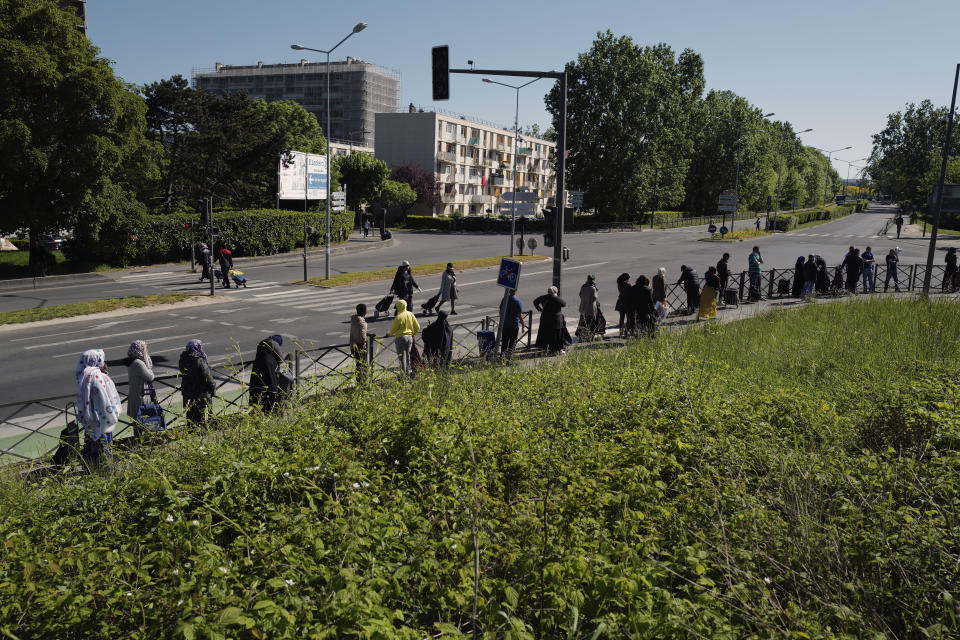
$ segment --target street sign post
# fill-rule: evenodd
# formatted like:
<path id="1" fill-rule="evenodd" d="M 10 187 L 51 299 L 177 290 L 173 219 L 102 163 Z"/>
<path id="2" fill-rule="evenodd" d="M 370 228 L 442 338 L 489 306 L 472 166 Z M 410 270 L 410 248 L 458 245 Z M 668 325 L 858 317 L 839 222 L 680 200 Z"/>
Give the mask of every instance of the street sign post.
<path id="1" fill-rule="evenodd" d="M 535 238 L 531 238 L 527 241 L 527 245 L 531 252 L 536 249 L 537 246 L 537 242 Z"/>
<path id="2" fill-rule="evenodd" d="M 708 227 L 708 232 L 712 234 L 716 233 L 717 229 L 716 225 L 711 223 Z"/>
<path id="3" fill-rule="evenodd" d="M 518 261 L 502 257 L 497 282 L 498 286 L 504 287 L 504 293 L 500 308 L 500 314 L 495 343 L 495 349 L 499 348 L 502 336 L 502 328 L 505 320 L 505 316 L 511 291 L 517 289 L 519 281 L 520 271 L 522 263 Z"/>
<path id="4" fill-rule="evenodd" d="M 735 212 L 737 209 L 737 204 L 738 200 L 736 195 L 728 194 L 724 193 L 719 196 L 717 210 L 720 212 Z"/>
<path id="5" fill-rule="evenodd" d="M 725 236 L 729 231 L 727 227 L 725 225 L 720 227 L 719 231 L 721 235 L 721 236 Z"/>
<path id="6" fill-rule="evenodd" d="M 566 206 L 577 209 L 583 209 L 583 191 L 566 191 Z"/>

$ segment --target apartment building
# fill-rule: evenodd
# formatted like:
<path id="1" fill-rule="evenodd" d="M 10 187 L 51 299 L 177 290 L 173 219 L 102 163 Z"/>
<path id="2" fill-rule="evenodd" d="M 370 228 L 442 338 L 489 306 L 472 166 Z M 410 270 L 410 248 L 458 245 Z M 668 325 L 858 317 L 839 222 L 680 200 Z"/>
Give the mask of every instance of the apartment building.
<path id="1" fill-rule="evenodd" d="M 315 115 L 328 138 L 350 141 L 361 147 L 372 147 L 375 134 L 375 113 L 382 111 L 399 111 L 402 79 L 399 73 L 361 60 L 348 57 L 345 61 L 331 61 L 329 71 L 326 62 L 308 62 L 305 58 L 294 64 L 265 64 L 261 61 L 255 65 L 235 66 L 216 63 L 213 69 L 201 70 L 195 68 L 191 74 L 193 87 L 215 93 L 246 91 L 250 97 L 268 100 L 292 100 L 298 102 L 309 112 Z M 326 106 L 327 73 L 330 77 L 330 126 L 327 132 Z"/>
<path id="2" fill-rule="evenodd" d="M 340 156 L 345 156 L 354 153 L 363 153 L 372 156 L 376 153 L 373 146 L 367 146 L 350 141 L 331 139 L 329 141 L 331 157 L 332 160 Z"/>
<path id="3" fill-rule="evenodd" d="M 434 112 L 411 112 L 398 113 L 376 113 L 375 155 L 390 166 L 411 163 L 436 173 L 442 200 L 433 213 L 439 215 L 451 215 L 458 211 L 464 215 L 500 214 L 501 194 L 512 192 L 514 164 L 514 131 L 462 117 Z M 556 177 L 551 164 L 556 145 L 546 140 L 522 137 L 517 150 L 517 190 L 535 193 L 540 207 L 546 206 L 548 198 L 554 198 Z"/>

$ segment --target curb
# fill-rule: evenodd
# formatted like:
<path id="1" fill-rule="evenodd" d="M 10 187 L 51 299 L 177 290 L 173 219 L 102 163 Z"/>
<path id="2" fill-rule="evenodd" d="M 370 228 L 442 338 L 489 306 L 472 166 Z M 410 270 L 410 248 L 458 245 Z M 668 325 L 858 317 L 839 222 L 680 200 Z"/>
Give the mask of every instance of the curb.
<path id="1" fill-rule="evenodd" d="M 158 309 L 171 310 L 232 302 L 241 299 L 236 298 L 201 296 L 194 296 L 184 300 L 170 304 L 158 304 L 141 307 L 121 309 L 47 320 L 42 320 L 30 322 L 5 324 L 0 325 L 0 333 L 26 328 L 38 328 L 85 320 L 112 319 L 120 317 L 152 312 Z"/>
<path id="2" fill-rule="evenodd" d="M 117 274 L 124 273 L 126 269 L 102 273 L 83 273 L 48 276 L 40 278 L 20 278 L 0 280 L 0 291 L 12 291 L 42 288 L 74 283 L 111 283 L 117 280 L 104 273 Z M 390 240 L 348 243 L 331 247 L 331 255 L 342 255 L 376 250 L 393 246 L 395 240 Z M 262 265 L 285 262 L 302 256 L 302 251 L 292 251 L 286 253 L 256 257 L 240 257 L 235 259 L 236 265 Z M 152 265 L 143 265 L 131 268 L 135 269 L 177 267 L 185 263 L 163 263 Z M 307 256 L 324 255 L 324 247 L 308 249 Z"/>

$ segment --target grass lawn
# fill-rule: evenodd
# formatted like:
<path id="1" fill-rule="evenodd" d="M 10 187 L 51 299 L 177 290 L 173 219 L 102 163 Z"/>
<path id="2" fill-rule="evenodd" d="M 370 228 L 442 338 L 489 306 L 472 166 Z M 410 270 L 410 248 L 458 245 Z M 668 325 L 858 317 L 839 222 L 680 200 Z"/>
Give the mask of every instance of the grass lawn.
<path id="1" fill-rule="evenodd" d="M 483 638 L 949 638 L 960 634 L 953 593 L 960 582 L 957 506 L 960 502 L 960 357 L 956 303 L 876 300 L 816 305 L 641 339 L 622 349 L 582 349 L 536 367 L 494 367 L 455 375 L 428 372 L 401 385 L 378 385 L 308 401 L 283 416 L 250 415 L 219 431 L 174 433 L 169 445 L 118 454 L 110 472 L 26 481 L 11 474 L 0 479 L 0 539 L 6 540 L 0 571 L 0 629 L 15 637 L 284 637 L 469 638 L 475 628 Z"/>
<path id="2" fill-rule="evenodd" d="M 323 287 L 334 287 L 383 280 L 391 280 L 395 275 L 397 268 L 392 267 L 383 269 L 339 274 L 333 274 L 329 280 L 321 277 L 313 277 L 308 280 L 308 284 Z M 419 264 L 412 264 L 411 268 L 415 276 L 436 274 L 444 271 L 448 262 L 453 262 L 457 271 L 474 268 L 498 266 L 502 257 L 485 257 L 459 260 L 455 259 L 439 262 Z M 515 256 L 511 259 L 521 262 L 531 262 L 547 260 L 547 256 L 535 255 L 533 256 Z M 302 281 L 297 281 L 291 284 L 302 284 Z"/>
<path id="3" fill-rule="evenodd" d="M 50 306 L 46 307 L 0 312 L 0 325 L 23 323 L 60 318 L 79 316 L 125 308 L 135 308 L 175 303 L 191 298 L 189 294 L 173 292 L 166 293 L 104 299 Z"/>

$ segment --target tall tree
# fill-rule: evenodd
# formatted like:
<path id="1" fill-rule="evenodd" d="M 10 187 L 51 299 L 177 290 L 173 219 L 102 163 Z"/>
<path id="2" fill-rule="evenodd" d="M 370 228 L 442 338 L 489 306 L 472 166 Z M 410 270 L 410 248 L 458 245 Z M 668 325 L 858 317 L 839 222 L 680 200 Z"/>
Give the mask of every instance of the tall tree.
<path id="1" fill-rule="evenodd" d="M 417 199 L 417 194 L 407 183 L 387 179 L 389 180 L 385 180 L 380 194 L 380 201 L 387 207 L 398 207 L 402 209 L 405 215 L 409 208 Z"/>
<path id="2" fill-rule="evenodd" d="M 390 175 L 391 180 L 402 182 L 410 186 L 416 192 L 416 200 L 409 206 L 403 210 L 405 216 L 411 206 L 419 205 L 425 208 L 432 207 L 440 202 L 440 188 L 434 172 L 422 168 L 411 163 L 406 163 L 393 168 Z"/>
<path id="3" fill-rule="evenodd" d="M 359 211 L 360 205 L 376 201 L 380 196 L 383 187 L 391 172 L 385 162 L 365 153 L 355 152 L 348 155 L 338 157 L 334 163 L 334 170 L 339 183 L 347 187 L 347 205 L 355 211 Z"/>
<path id="4" fill-rule="evenodd" d="M 29 227 L 32 241 L 42 232 L 76 227 L 79 223 L 92 230 L 99 228 L 102 211 L 85 205 L 102 197 L 132 201 L 154 152 L 145 137 L 145 105 L 133 90 L 114 75 L 109 63 L 76 27 L 76 17 L 46 0 L 0 0 L 0 109 L 0 209 L 3 213 L 0 232 Z"/>
<path id="5" fill-rule="evenodd" d="M 584 189 L 586 205 L 606 216 L 631 216 L 645 208 L 651 200 L 655 168 L 685 163 L 692 150 L 690 121 L 704 88 L 703 63 L 698 54 L 686 49 L 678 55 L 666 44 L 640 48 L 627 36 L 616 37 L 608 31 L 598 34 L 590 50 L 566 65 L 568 80 L 566 137 L 568 144 L 567 170 L 569 185 Z M 658 192 L 663 202 L 681 202 L 684 196 L 684 171 L 659 171 Z M 546 97 L 546 104 L 557 126 L 559 112 L 559 93 L 556 84 Z"/>

